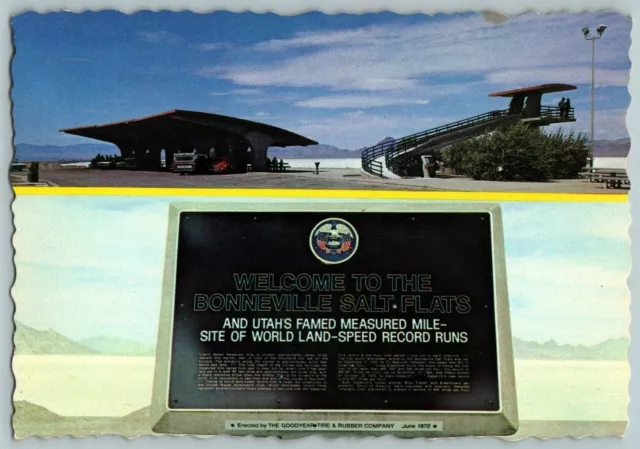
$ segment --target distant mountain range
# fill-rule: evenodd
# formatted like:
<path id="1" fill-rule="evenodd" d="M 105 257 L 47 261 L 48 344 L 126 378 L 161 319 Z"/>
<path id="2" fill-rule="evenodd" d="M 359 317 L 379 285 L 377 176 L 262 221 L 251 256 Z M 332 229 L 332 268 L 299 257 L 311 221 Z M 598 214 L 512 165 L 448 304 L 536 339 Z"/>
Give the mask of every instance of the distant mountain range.
<path id="1" fill-rule="evenodd" d="M 17 354 L 50 354 L 85 355 L 155 356 L 155 347 L 141 343 L 112 337 L 93 337 L 76 342 L 52 330 L 39 331 L 16 321 L 17 330 L 14 339 Z M 610 339 L 593 346 L 571 345 L 559 345 L 553 340 L 543 343 L 525 341 L 515 338 L 513 342 L 514 348 L 514 358 L 519 359 L 554 360 L 626 360 L 629 340 L 624 338 L 616 339 Z"/>
<path id="2" fill-rule="evenodd" d="M 627 157 L 630 149 L 630 138 L 623 138 L 625 139 L 611 140 L 598 140 L 594 141 L 595 145 L 594 152 L 594 156 L 601 157 Z"/>
<path id="3" fill-rule="evenodd" d="M 99 353 L 113 355 L 136 356 L 155 356 L 155 347 L 149 346 L 138 342 L 116 338 L 104 337 L 94 337 L 86 339 L 80 340 L 81 344 Z"/>
<path id="4" fill-rule="evenodd" d="M 97 354 L 98 352 L 88 347 L 74 341 L 50 329 L 42 331 L 31 328 L 16 321 L 16 331 L 14 335 L 14 344 L 16 354 L 58 354 L 81 355 Z"/>
<path id="5" fill-rule="evenodd" d="M 565 360 L 569 359 L 590 360 L 625 360 L 627 357 L 627 351 L 629 344 L 629 340 L 624 338 L 614 339 L 609 339 L 594 346 L 572 345 L 558 345 L 555 341 L 551 340 L 544 343 L 532 342 L 525 341 L 515 338 L 513 342 L 514 348 L 514 359 L 521 359 L 552 360 Z"/>
<path id="6" fill-rule="evenodd" d="M 136 410 L 122 417 L 80 416 L 62 416 L 44 407 L 22 400 L 13 402 L 14 410 L 12 420 L 15 436 L 19 439 L 35 436 L 47 439 L 55 436 L 66 435 L 77 437 L 82 437 L 98 435 L 116 435 L 128 438 L 134 438 L 144 435 L 151 435 L 151 419 L 149 406 Z"/>
<path id="7" fill-rule="evenodd" d="M 99 354 L 108 355 L 137 356 L 155 356 L 155 347 L 132 341 L 108 337 L 93 337 L 76 342 L 50 329 L 42 331 L 34 329 L 16 321 L 16 331 L 14 337 L 14 343 L 16 350 L 16 354 L 43 354 L 76 355 L 95 355 Z"/>
<path id="8" fill-rule="evenodd" d="M 80 144 L 63 146 L 45 145 L 34 145 L 22 143 L 15 145 L 15 156 L 20 162 L 39 161 L 88 161 L 94 158 L 98 153 L 108 155 L 121 154 L 117 146 L 108 144 Z"/>
<path id="9" fill-rule="evenodd" d="M 89 161 L 99 153 L 111 155 L 119 154 L 119 150 L 115 145 L 107 144 L 93 143 L 62 146 L 44 145 L 34 145 L 22 143 L 16 145 L 15 157 L 22 162 L 37 161 L 56 161 L 60 162 L 67 161 Z M 279 159 L 305 158 L 329 158 L 333 159 L 344 158 L 360 158 L 363 148 L 355 150 L 342 149 L 331 145 L 320 144 L 306 147 L 289 147 L 283 148 L 273 147 L 269 149 L 269 157 L 275 157 Z M 630 147 L 630 138 L 615 140 L 601 140 L 595 141 L 595 157 L 627 157 Z M 378 143 L 393 141 L 392 137 L 387 137 Z"/>
<path id="10" fill-rule="evenodd" d="M 273 147 L 269 148 L 268 153 L 268 157 L 275 157 L 279 159 L 285 159 L 300 158 L 304 159 L 319 158 L 327 159 L 328 158 L 334 159 L 341 158 L 360 158 L 360 152 L 351 150 L 343 149 L 334 146 L 323 144 L 318 145 L 303 147 L 287 147 L 283 148 Z"/>

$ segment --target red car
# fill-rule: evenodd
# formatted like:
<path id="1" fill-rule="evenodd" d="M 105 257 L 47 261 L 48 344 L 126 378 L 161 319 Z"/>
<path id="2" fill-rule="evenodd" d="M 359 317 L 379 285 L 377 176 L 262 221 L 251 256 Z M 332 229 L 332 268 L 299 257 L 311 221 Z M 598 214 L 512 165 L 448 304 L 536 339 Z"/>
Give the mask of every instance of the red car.
<path id="1" fill-rule="evenodd" d="M 225 159 L 216 159 L 212 161 L 211 168 L 212 172 L 218 174 L 226 174 L 231 172 L 231 168 L 232 168 L 228 161 Z"/>

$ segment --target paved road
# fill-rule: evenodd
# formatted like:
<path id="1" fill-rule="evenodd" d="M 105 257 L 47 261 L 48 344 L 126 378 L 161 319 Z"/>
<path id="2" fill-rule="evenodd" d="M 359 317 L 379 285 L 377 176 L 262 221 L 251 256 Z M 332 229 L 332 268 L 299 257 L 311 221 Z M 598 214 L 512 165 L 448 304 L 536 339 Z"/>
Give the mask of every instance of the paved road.
<path id="1" fill-rule="evenodd" d="M 61 168 L 41 171 L 40 178 L 62 187 L 161 187 L 212 188 L 265 188 L 386 190 L 520 192 L 620 194 L 627 194 L 630 189 L 605 189 L 603 184 L 579 179 L 537 183 L 475 181 L 463 178 L 441 177 L 430 179 L 417 178 L 411 179 L 382 179 L 371 176 L 356 169 L 324 169 L 317 175 L 311 170 L 303 170 L 280 173 L 271 172 L 222 175 L 182 175 L 166 172 L 154 172 L 111 170 L 99 170 L 80 168 Z M 12 183 L 22 182 L 21 175 L 12 174 Z"/>

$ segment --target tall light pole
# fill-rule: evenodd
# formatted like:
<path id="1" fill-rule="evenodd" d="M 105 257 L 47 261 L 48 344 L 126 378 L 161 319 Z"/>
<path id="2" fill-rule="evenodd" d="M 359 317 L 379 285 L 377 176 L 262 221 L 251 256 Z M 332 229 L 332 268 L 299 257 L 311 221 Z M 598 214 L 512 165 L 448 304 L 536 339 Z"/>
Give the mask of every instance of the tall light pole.
<path id="1" fill-rule="evenodd" d="M 590 159 L 590 168 L 593 168 L 594 137 L 594 126 L 595 92 L 595 40 L 601 38 L 607 27 L 608 26 L 600 24 L 596 30 L 597 34 L 592 36 L 588 27 L 582 29 L 585 39 L 592 41 L 592 59 L 591 82 L 591 98 L 590 131 L 590 137 L 592 149 L 592 155 Z"/>

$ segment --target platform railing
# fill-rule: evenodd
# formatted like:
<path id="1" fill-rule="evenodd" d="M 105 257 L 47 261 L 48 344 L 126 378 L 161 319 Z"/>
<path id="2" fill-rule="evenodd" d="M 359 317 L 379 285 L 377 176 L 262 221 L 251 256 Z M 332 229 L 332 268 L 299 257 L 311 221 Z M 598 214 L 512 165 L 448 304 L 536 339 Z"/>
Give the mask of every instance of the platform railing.
<path id="1" fill-rule="evenodd" d="M 560 107 L 554 106 L 541 106 L 540 113 L 540 118 L 547 118 L 559 120 L 575 120 L 574 112 L 574 108 L 570 108 L 565 111 L 561 111 Z"/>

